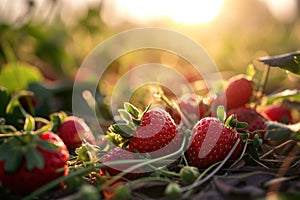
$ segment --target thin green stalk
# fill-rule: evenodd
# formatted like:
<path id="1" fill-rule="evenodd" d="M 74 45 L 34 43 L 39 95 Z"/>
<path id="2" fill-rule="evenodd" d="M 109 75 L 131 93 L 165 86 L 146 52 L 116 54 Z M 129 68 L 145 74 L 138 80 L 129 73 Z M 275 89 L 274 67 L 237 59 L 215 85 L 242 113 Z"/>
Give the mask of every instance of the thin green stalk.
<path id="1" fill-rule="evenodd" d="M 69 175 L 58 178 L 43 186 L 38 189 L 22 199 L 25 200 L 30 200 L 59 185 L 60 183 L 65 181 L 76 176 L 82 175 L 91 171 L 97 168 L 101 168 L 109 166 L 111 167 L 120 165 L 137 164 L 120 173 L 116 176 L 114 177 L 104 185 L 100 188 L 104 188 L 110 185 L 121 177 L 135 169 L 156 162 L 173 157 L 182 152 L 185 146 L 186 140 L 185 136 L 181 147 L 178 151 L 163 157 L 149 160 L 140 159 L 134 160 L 125 160 L 113 161 L 103 164 L 99 164 L 87 167 L 71 173 Z"/>
<path id="2" fill-rule="evenodd" d="M 180 177 L 180 174 L 175 172 L 170 171 L 159 168 L 156 167 L 150 164 L 148 166 L 153 169 L 163 173 L 163 174 L 173 176 Z"/>
<path id="3" fill-rule="evenodd" d="M 73 172 L 66 176 L 63 176 L 54 180 L 47 184 L 39 188 L 24 198 L 22 199 L 25 200 L 30 200 L 37 196 L 38 196 L 51 189 L 57 186 L 61 183 L 67 180 L 76 176 L 82 175 L 91 171 L 95 169 L 100 168 L 107 167 L 108 164 L 98 164 L 96 165 L 92 165 L 85 168 L 83 168 Z M 114 166 L 128 164 L 134 164 L 143 162 L 143 160 L 124 160 L 122 161 L 114 161 L 109 163 L 109 166 Z"/>
<path id="4" fill-rule="evenodd" d="M 146 166 L 159 161 L 170 158 L 174 157 L 182 153 L 183 152 L 186 145 L 186 143 L 185 145 L 187 139 L 184 135 L 181 147 L 176 152 L 166 155 L 162 157 L 157 158 L 148 160 L 142 163 L 140 163 L 136 165 L 130 167 L 121 172 L 117 175 L 115 176 L 104 184 L 103 183 L 102 188 L 106 188 L 107 187 L 116 181 L 121 177 L 122 177 L 132 171 L 141 167 Z M 128 162 L 125 163 L 128 164 Z"/>
<path id="5" fill-rule="evenodd" d="M 82 175 L 98 167 L 104 167 L 104 165 L 102 164 L 101 164 L 94 166 L 90 166 L 86 168 L 81 169 L 77 171 L 73 172 L 66 176 L 63 176 L 54 180 L 47 184 L 43 186 L 31 193 L 27 196 L 22 199 L 23 200 L 30 200 L 32 199 L 57 186 L 61 183 L 69 179 L 77 176 Z"/>
<path id="6" fill-rule="evenodd" d="M 186 166 L 189 166 L 188 162 L 184 153 L 183 151 L 182 156 L 183 160 Z"/>
<path id="7" fill-rule="evenodd" d="M 262 99 L 266 86 L 270 70 L 270 66 L 268 64 L 264 70 L 263 75 L 260 82 L 260 85 L 257 92 L 257 101 L 256 105 L 259 105 Z"/>
<path id="8" fill-rule="evenodd" d="M 135 185 L 141 183 L 153 181 L 158 181 L 170 183 L 172 182 L 172 180 L 168 178 L 158 177 L 143 177 L 145 178 L 140 178 L 136 180 L 130 181 L 128 185 L 130 186 Z"/>

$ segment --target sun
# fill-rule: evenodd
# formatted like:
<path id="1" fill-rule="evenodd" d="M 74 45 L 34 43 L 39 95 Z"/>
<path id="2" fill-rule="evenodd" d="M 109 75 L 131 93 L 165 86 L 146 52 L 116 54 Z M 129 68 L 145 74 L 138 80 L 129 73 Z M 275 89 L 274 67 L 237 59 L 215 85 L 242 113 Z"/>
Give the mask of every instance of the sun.
<path id="1" fill-rule="evenodd" d="M 212 21 L 220 12 L 223 4 L 223 0 L 211 0 L 207 1 L 197 0 L 178 0 L 173 2 L 173 8 L 170 8 L 169 13 L 169 17 L 178 22 L 184 23 L 187 24 L 191 24 L 206 23 Z"/>
<path id="2" fill-rule="evenodd" d="M 152 19 L 156 19 L 166 17 L 176 22 L 187 24 L 196 24 L 205 23 L 209 22 L 218 16 L 222 8 L 224 0 L 211 0 L 207 1 L 199 0 L 115 0 L 116 5 L 120 8 L 118 10 L 123 12 L 123 16 L 125 16 L 132 20 L 141 21 L 148 21 Z"/>

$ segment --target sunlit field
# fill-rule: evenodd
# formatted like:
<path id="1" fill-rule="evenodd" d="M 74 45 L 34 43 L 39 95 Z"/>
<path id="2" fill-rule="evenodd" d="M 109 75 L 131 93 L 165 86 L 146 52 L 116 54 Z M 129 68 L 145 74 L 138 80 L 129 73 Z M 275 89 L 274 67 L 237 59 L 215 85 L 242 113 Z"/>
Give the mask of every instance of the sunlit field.
<path id="1" fill-rule="evenodd" d="M 126 200 L 137 199 L 299 199 L 300 178 L 300 0 L 290 0 L 120 0 L 0 0 L 0 199 L 44 200 L 49 199 L 83 199 L 87 200 L 106 199 Z"/>

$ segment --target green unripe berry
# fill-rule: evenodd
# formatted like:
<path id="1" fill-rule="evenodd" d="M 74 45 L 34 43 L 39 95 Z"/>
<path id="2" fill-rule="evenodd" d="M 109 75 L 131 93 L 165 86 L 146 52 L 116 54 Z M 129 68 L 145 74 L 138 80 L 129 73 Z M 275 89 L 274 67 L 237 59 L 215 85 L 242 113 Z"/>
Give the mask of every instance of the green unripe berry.
<path id="1" fill-rule="evenodd" d="M 200 173 L 199 172 L 198 168 L 191 166 L 186 166 L 181 169 L 179 175 L 180 173 L 180 178 L 182 183 L 184 184 L 182 185 L 188 185 L 192 184 L 196 180 Z"/>
<path id="2" fill-rule="evenodd" d="M 95 187 L 91 185 L 83 184 L 85 185 L 82 185 L 79 191 L 78 196 L 78 197 L 74 199 L 78 200 L 82 199 L 89 200 L 97 200 L 101 199 L 99 192 L 96 187 Z"/>
<path id="3" fill-rule="evenodd" d="M 181 191 L 180 186 L 176 183 L 172 182 L 166 187 L 165 191 L 165 195 L 169 198 L 177 198 L 181 196 Z"/>
<path id="4" fill-rule="evenodd" d="M 114 199 L 119 200 L 130 200 L 131 198 L 131 193 L 130 188 L 126 185 L 119 185 L 119 187 L 118 185 L 114 191 L 115 195 L 114 194 Z"/>

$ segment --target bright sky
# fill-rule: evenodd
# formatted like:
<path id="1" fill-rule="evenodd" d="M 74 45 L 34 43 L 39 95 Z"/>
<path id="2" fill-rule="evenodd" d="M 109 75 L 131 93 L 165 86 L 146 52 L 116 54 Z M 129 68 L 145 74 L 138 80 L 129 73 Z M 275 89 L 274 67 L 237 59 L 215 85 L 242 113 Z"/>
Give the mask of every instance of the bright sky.
<path id="1" fill-rule="evenodd" d="M 129 0 L 111 0 L 109 1 L 105 1 L 106 7 L 105 11 L 102 16 L 106 22 L 111 23 L 120 23 L 121 19 L 125 19 L 132 22 L 143 23 L 162 18 L 170 19 L 176 22 L 187 24 L 193 24 L 206 23 L 214 19 L 218 15 L 221 10 L 223 4 L 223 0 L 211 0 L 207 1 L 191 0 Z"/>
<path id="2" fill-rule="evenodd" d="M 59 0 L 53 13 L 59 12 L 65 22 L 70 23 L 85 14 L 86 10 L 90 4 L 98 5 L 101 1 L 105 4 L 101 14 L 102 19 L 109 25 L 114 26 L 121 25 L 127 21 L 140 24 L 146 24 L 149 22 L 162 22 L 162 20 L 167 19 L 176 23 L 189 24 L 196 24 L 209 23 L 217 17 L 222 9 L 229 9 L 224 6 L 224 0 L 151 0 Z M 267 6 L 275 18 L 282 21 L 286 21 L 293 20 L 297 15 L 297 0 L 259 0 L 267 5 Z M 9 22 L 13 22 L 22 17 L 26 11 L 26 1 L 22 0 L 13 0 L 13 4 L 11 0 L 0 0 L 0 20 L 4 20 Z M 47 20 L 50 21 L 55 18 L 48 19 L 50 10 L 49 4 L 50 0 L 40 0 L 34 1 L 36 8 L 32 16 L 43 20 L 43 16 L 48 17 Z"/>

